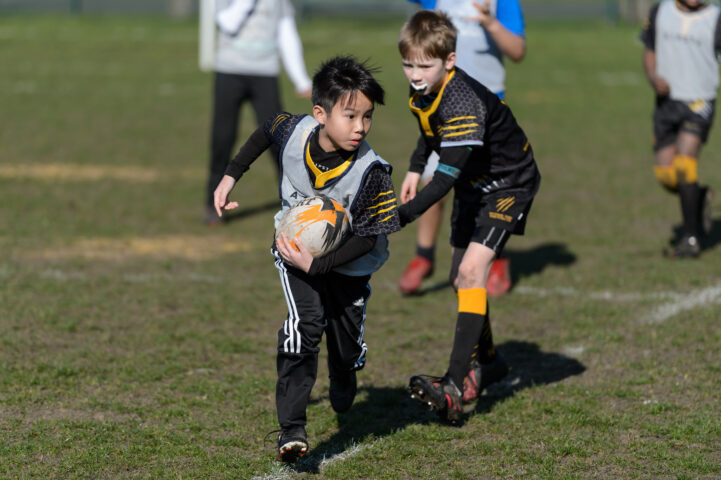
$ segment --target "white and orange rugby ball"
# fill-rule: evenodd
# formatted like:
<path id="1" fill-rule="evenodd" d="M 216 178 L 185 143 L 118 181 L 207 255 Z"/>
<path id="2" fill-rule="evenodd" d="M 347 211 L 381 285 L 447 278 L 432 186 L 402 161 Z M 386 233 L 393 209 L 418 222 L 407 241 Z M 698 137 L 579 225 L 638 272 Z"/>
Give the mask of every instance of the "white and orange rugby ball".
<path id="1" fill-rule="evenodd" d="M 299 240 L 303 245 L 315 257 L 320 257 L 332 251 L 341 244 L 350 228 L 348 217 L 344 208 L 340 203 L 324 195 L 319 195 L 303 199 L 284 212 L 277 226 L 275 236 L 279 237 L 283 232 L 290 241 L 292 246 L 297 249 L 294 241 Z"/>

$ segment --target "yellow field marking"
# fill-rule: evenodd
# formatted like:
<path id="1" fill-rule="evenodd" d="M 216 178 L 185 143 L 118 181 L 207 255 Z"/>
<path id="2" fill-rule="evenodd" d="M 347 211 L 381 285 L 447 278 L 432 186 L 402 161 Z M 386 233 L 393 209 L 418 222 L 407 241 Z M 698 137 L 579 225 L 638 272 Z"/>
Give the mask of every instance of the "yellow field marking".
<path id="1" fill-rule="evenodd" d="M 120 239 L 99 237 L 78 239 L 70 245 L 49 247 L 35 250 L 22 250 L 15 253 L 17 257 L 36 260 L 53 260 L 82 259 L 108 261 L 121 260 L 133 257 L 142 257 L 162 259 L 206 260 L 227 254 L 247 252 L 252 250 L 252 246 L 247 242 L 212 239 L 207 235 L 168 235 L 155 237 L 133 237 Z"/>

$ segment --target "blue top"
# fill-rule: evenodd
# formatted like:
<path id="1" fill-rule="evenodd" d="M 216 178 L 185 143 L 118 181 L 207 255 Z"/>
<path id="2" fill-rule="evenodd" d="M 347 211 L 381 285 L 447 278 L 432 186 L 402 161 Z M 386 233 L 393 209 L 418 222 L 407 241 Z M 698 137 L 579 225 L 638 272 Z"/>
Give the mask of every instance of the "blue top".
<path id="1" fill-rule="evenodd" d="M 525 35 L 525 26 L 521 6 L 519 0 L 498 0 L 496 17 L 504 27 L 513 33 L 519 35 Z M 435 9 L 437 0 L 407 0 L 412 3 L 418 3 L 423 9 Z"/>
<path id="2" fill-rule="evenodd" d="M 463 69 L 473 78 L 480 82 L 503 99 L 505 89 L 505 71 L 503 54 L 499 47 L 488 32 L 478 22 L 473 20 L 478 14 L 472 0 L 407 0 L 413 3 L 418 3 L 422 8 L 442 11 L 448 15 L 458 32 L 456 46 L 456 65 Z M 481 3 L 485 2 L 489 7 L 491 12 L 505 28 L 515 35 L 525 36 L 525 26 L 521 6 L 519 0 L 477 0 Z"/>

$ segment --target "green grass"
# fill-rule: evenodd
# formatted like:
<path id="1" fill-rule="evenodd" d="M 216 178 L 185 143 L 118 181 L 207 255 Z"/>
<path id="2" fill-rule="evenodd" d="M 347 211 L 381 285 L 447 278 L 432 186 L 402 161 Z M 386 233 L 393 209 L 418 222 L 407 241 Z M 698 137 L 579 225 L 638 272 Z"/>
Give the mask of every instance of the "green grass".
<path id="1" fill-rule="evenodd" d="M 200 224 L 208 142 L 211 75 L 197 71 L 196 23 L 146 18 L 89 18 L 6 16 L 0 26 L 0 106 L 0 474 L 0 478 L 375 478 L 719 478 L 721 467 L 719 284 L 721 225 L 719 220 L 700 261 L 668 262 L 659 253 L 679 223 L 678 202 L 659 188 L 651 173 L 651 93 L 643 78 L 636 27 L 595 24 L 528 24 L 528 58 L 508 69 L 508 101 L 531 140 L 544 178 L 525 234 L 508 244 L 516 284 L 511 294 L 491 301 L 496 342 L 513 366 L 508 381 L 487 391 L 460 428 L 448 427 L 408 398 L 404 388 L 411 373 L 443 373 L 450 349 L 456 304 L 450 289 L 441 288 L 407 300 L 398 295 L 395 282 L 412 252 L 413 228 L 393 235 L 389 263 L 373 278 L 366 337 L 370 350 L 354 408 L 339 416 L 330 409 L 324 353 L 308 413 L 312 455 L 290 470 L 273 461 L 275 418 L 274 401 L 276 332 L 285 316 L 285 305 L 268 250 L 272 232 L 274 173 L 266 158 L 258 161 L 234 193 L 244 209 L 260 211 L 211 231 Z M 394 46 L 401 18 L 381 21 L 310 19 L 300 26 L 309 69 L 336 53 L 352 53 L 377 65 L 389 101 L 377 111 L 369 142 L 395 167 L 394 181 L 400 185 L 417 130 L 406 106 L 406 87 Z M 713 134 L 701 158 L 700 176 L 719 189 L 719 137 Z M 309 111 L 308 101 L 295 98 L 289 83 L 283 79 L 284 102 L 289 112 Z M 449 261 L 444 239 L 440 242 L 438 271 L 429 286 L 443 282 Z M 252 113 L 244 111 L 241 139 L 253 131 Z"/>

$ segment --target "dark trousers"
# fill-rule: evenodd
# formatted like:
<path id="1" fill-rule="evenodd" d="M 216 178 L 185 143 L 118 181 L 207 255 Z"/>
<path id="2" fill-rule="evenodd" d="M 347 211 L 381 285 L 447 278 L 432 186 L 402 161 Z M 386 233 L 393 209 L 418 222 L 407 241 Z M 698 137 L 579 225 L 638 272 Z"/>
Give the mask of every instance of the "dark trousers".
<path id="1" fill-rule="evenodd" d="M 239 116 L 243 102 L 250 101 L 255 112 L 257 123 L 260 125 L 281 110 L 277 77 L 242 75 L 231 74 L 216 72 L 214 80 L 212 120 L 210 146 L 211 153 L 205 201 L 207 206 L 213 206 L 213 193 L 223 176 L 231 155 L 236 140 L 239 127 Z M 273 144 L 271 151 L 277 168 L 278 147 Z"/>
<path id="2" fill-rule="evenodd" d="M 325 331 L 328 354 L 328 367 L 331 376 L 342 375 L 365 366 L 367 346 L 363 340 L 366 314 L 366 304 L 371 292 L 369 284 L 370 276 L 352 277 L 332 272 L 324 275 L 310 276 L 284 263 L 277 252 L 273 250 L 288 308 L 288 316 L 278 334 L 276 404 L 279 423 L 281 427 L 306 424 L 306 408 L 317 376 L 319 345 Z"/>

